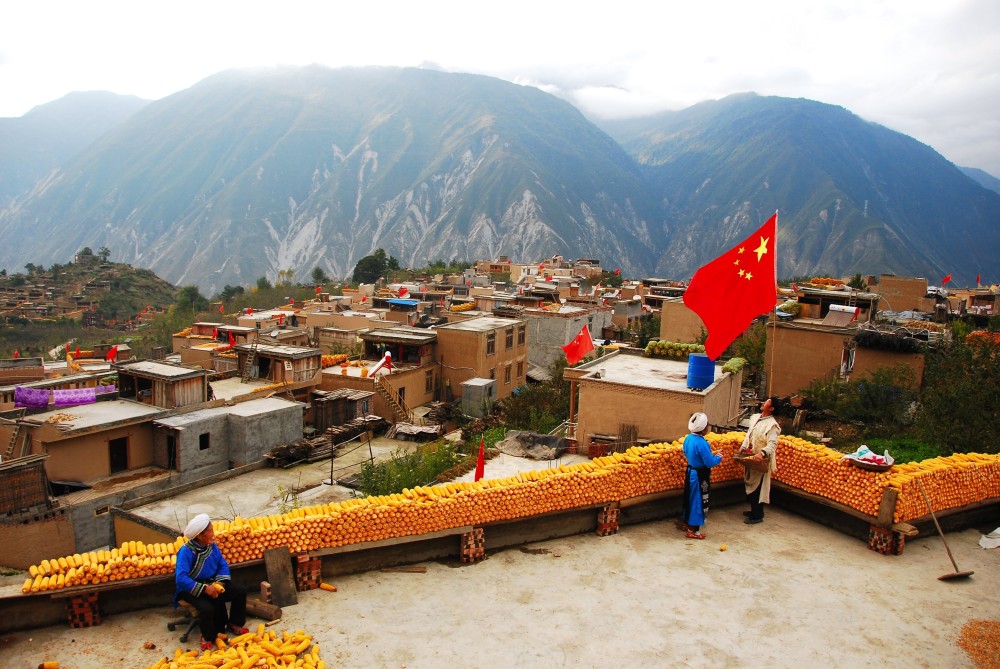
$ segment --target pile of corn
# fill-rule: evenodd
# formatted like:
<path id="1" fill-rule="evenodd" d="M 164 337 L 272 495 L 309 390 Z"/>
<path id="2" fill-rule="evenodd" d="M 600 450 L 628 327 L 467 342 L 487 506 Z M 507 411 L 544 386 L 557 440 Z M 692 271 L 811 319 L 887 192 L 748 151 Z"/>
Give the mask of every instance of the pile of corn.
<path id="1" fill-rule="evenodd" d="M 301 630 L 292 633 L 284 632 L 280 638 L 274 631 L 265 631 L 265 626 L 261 623 L 255 631 L 225 641 L 223 637 L 216 639 L 216 649 L 204 651 L 175 649 L 173 658 L 165 657 L 150 665 L 148 669 L 249 669 L 253 667 L 297 667 L 305 669 L 324 669 L 326 664 L 320 657 L 320 646 L 312 643 L 312 637 Z"/>
<path id="2" fill-rule="evenodd" d="M 176 553 L 186 540 L 180 536 L 175 542 L 150 544 L 133 541 L 124 542 L 120 548 L 79 553 L 50 560 L 42 560 L 40 564 L 29 566 L 29 577 L 22 586 L 23 594 L 61 589 L 67 587 L 90 585 L 141 577 L 173 573 L 176 560 Z"/>
<path id="3" fill-rule="evenodd" d="M 322 368 L 326 368 L 346 362 L 347 362 L 348 358 L 347 354 L 324 354 L 321 358 L 321 362 Z"/>
<path id="4" fill-rule="evenodd" d="M 454 304 L 450 306 L 450 311 L 455 312 L 462 312 L 472 310 L 475 306 L 475 302 L 465 302 L 467 303 Z"/>
<path id="5" fill-rule="evenodd" d="M 516 519 L 556 511 L 600 505 L 682 487 L 686 463 L 681 440 L 638 447 L 582 463 L 519 473 L 512 477 L 417 487 L 390 495 L 369 497 L 297 509 L 284 514 L 214 523 L 216 543 L 230 564 L 262 559 L 266 549 L 286 546 L 294 553 Z M 961 454 L 893 467 L 889 472 L 879 473 L 857 468 L 842 460 L 843 454 L 796 437 L 780 437 L 775 479 L 792 487 L 847 505 L 869 516 L 877 516 L 884 491 L 890 486 L 899 490 L 894 521 L 899 522 L 926 515 L 926 506 L 915 480 L 919 476 L 936 509 L 948 509 L 1000 496 L 1000 455 Z M 46 561 L 30 570 L 31 576 L 21 589 L 26 593 L 171 572 L 183 537 L 170 544 L 125 543 L 121 548 Z M 723 462 L 713 469 L 713 482 L 740 480 L 744 469 L 732 458 L 745 434 L 736 432 L 708 436 L 712 449 L 723 454 Z"/>

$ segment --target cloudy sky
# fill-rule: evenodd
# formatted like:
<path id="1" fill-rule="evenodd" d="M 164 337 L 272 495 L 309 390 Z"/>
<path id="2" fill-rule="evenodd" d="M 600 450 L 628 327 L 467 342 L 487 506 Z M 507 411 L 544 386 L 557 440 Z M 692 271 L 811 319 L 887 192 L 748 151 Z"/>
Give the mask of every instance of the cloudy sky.
<path id="1" fill-rule="evenodd" d="M 541 0 L 494 3 L 460 1 L 353 2 L 305 0 L 171 0 L 4 0 L 0 6 L 0 117 L 15 117 L 72 91 L 105 90 L 155 100 L 188 87 L 211 74 L 228 68 L 319 63 L 334 67 L 373 65 L 417 66 L 484 74 L 538 87 L 569 99 L 590 115 L 624 117 L 676 109 L 739 92 L 806 98 L 842 106 L 863 117 L 917 138 L 960 166 L 979 167 L 1000 178 L 1000 0 L 731 0 L 620 2 Z"/>

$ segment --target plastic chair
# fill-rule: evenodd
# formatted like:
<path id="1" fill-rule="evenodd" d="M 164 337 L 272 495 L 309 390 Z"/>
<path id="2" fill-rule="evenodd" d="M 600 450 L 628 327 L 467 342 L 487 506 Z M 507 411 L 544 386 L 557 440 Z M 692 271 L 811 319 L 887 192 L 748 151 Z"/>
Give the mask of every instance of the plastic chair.
<path id="1" fill-rule="evenodd" d="M 179 604 L 183 612 L 180 618 L 168 622 L 167 627 L 169 631 L 175 631 L 178 625 L 185 625 L 185 629 L 180 638 L 180 643 L 186 643 L 191 633 L 198 625 L 198 620 L 196 612 L 193 606 L 186 602 L 180 600 Z"/>

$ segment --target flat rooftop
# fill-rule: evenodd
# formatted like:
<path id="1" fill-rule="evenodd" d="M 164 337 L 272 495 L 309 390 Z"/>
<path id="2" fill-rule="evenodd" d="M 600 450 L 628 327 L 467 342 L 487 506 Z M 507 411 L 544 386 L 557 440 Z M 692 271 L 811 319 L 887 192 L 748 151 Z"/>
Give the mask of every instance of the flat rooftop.
<path id="1" fill-rule="evenodd" d="M 695 391 L 687 388 L 688 360 L 665 359 L 620 353 L 613 353 L 581 366 L 576 369 L 586 369 L 589 373 L 582 378 L 598 378 L 605 381 L 665 390 L 703 394 L 712 386 L 701 391 Z M 713 385 L 724 375 L 716 364 Z"/>
<path id="2" fill-rule="evenodd" d="M 167 412 L 166 409 L 129 400 L 117 399 L 119 400 L 101 401 L 95 403 L 61 407 L 53 411 L 25 416 L 22 421 L 41 425 L 48 422 L 56 424 L 61 431 L 74 431 L 118 422 L 143 419 Z"/>

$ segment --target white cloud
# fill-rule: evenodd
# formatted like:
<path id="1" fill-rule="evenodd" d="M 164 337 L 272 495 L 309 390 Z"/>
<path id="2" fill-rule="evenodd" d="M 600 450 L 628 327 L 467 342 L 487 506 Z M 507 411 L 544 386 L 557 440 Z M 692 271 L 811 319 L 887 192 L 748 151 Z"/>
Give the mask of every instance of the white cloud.
<path id="1" fill-rule="evenodd" d="M 510 0 L 492 5 L 453 1 L 346 3 L 311 0 L 130 1 L 14 0 L 0 6 L 0 116 L 16 116 L 74 90 L 109 90 L 155 100 L 192 85 L 206 76 L 231 67 L 290 64 L 433 66 L 445 70 L 486 74 L 560 93 L 591 113 L 607 116 L 644 114 L 752 90 L 765 95 L 809 98 L 837 105 L 924 141 L 958 164 L 978 166 L 1000 176 L 996 111 L 1000 106 L 1000 39 L 1000 4 L 994 0 L 847 0 L 822 2 L 718 0 L 695 3 Z"/>

